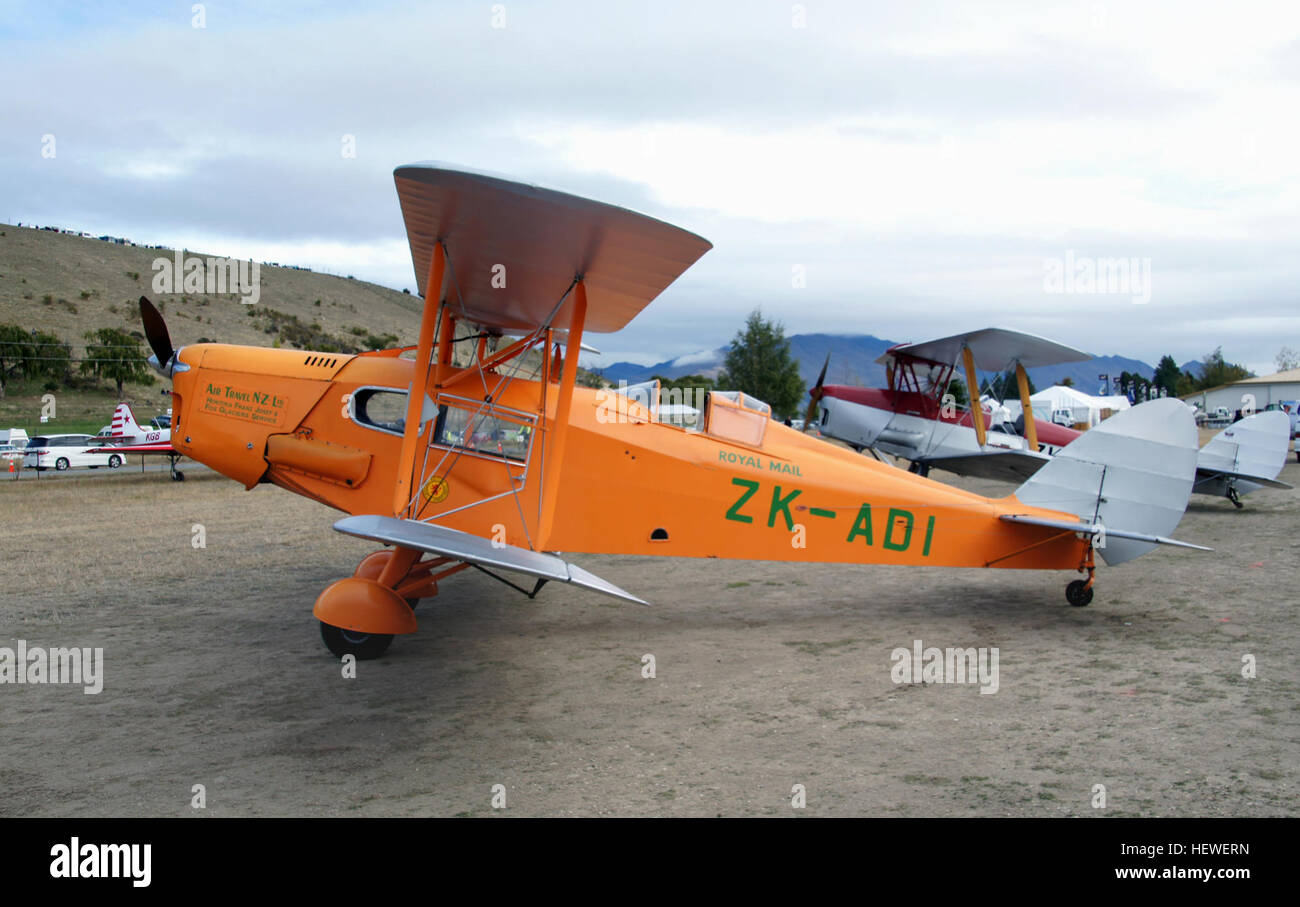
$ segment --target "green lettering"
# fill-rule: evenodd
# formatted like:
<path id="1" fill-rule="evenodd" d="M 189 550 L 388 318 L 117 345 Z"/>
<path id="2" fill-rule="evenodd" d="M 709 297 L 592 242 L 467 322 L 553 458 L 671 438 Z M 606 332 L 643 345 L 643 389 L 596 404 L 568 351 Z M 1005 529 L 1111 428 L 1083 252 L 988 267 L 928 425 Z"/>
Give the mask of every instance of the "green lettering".
<path id="1" fill-rule="evenodd" d="M 855 538 L 860 535 L 865 537 L 867 546 L 873 545 L 873 535 L 871 509 L 871 505 L 864 502 L 861 506 L 857 517 L 846 540 L 848 542 L 853 542 Z"/>
<path id="2" fill-rule="evenodd" d="M 793 491 L 786 497 L 782 498 L 781 493 L 782 488 L 778 485 L 774 489 L 769 515 L 768 526 L 773 528 L 778 511 L 784 514 L 787 530 L 793 530 L 794 522 L 789 509 L 790 503 L 803 492 L 797 489 Z"/>
<path id="3" fill-rule="evenodd" d="M 891 508 L 888 515 L 886 536 L 883 542 L 885 548 L 898 551 L 905 551 L 910 544 L 913 525 L 913 516 L 911 512 L 895 508 Z M 892 540 L 896 523 L 900 519 L 905 519 L 905 529 L 902 541 L 897 543 Z"/>
<path id="4" fill-rule="evenodd" d="M 933 515 L 928 518 L 925 538 L 922 552 L 923 556 L 928 556 L 931 549 L 931 545 L 935 523 L 935 518 Z"/>
<path id="5" fill-rule="evenodd" d="M 745 523 L 753 523 L 752 517 L 740 514 L 739 510 L 757 491 L 759 487 L 759 482 L 736 478 L 731 478 L 731 484 L 747 489 L 726 513 L 726 518 L 735 521 Z"/>

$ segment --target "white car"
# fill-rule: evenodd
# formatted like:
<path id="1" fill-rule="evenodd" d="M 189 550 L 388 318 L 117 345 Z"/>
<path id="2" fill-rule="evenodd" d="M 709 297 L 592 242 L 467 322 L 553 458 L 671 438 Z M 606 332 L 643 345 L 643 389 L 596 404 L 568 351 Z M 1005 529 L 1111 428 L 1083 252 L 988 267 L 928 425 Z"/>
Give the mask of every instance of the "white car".
<path id="1" fill-rule="evenodd" d="M 110 452 L 90 453 L 90 450 L 104 447 L 103 442 L 92 441 L 93 436 L 81 434 L 39 436 L 31 438 L 24 452 L 23 467 L 43 470 L 51 468 L 61 471 L 80 466 L 95 468 L 102 466 L 116 468 L 126 463 L 124 454 Z"/>

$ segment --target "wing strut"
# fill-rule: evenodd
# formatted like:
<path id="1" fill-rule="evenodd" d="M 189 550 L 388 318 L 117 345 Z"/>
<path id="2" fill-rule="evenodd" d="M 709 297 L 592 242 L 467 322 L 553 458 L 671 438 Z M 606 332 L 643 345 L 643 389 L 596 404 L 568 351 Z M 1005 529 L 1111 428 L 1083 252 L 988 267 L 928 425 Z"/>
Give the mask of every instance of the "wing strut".
<path id="1" fill-rule="evenodd" d="M 1025 437 L 1032 452 L 1040 452 L 1034 417 L 1031 404 L 1026 371 L 1021 361 L 1016 360 L 1016 375 L 1022 409 Z"/>
<path id="2" fill-rule="evenodd" d="M 567 339 L 554 421 L 548 428 L 545 452 L 546 457 L 542 488 L 543 507 L 538 536 L 538 547 L 544 550 L 549 542 L 558 500 L 559 482 L 569 424 L 581 342 L 587 309 L 587 296 L 585 282 L 580 276 L 575 285 L 571 321 Z"/>
<path id="3" fill-rule="evenodd" d="M 986 446 L 986 427 L 984 423 L 980 391 L 975 368 L 974 355 L 969 345 L 964 345 L 962 351 L 973 425 L 976 431 L 978 444 L 981 449 Z"/>
<path id="4" fill-rule="evenodd" d="M 407 409 L 392 508 L 394 516 L 400 517 L 409 507 L 412 496 L 411 487 L 417 443 L 423 423 L 423 407 L 433 355 L 433 341 L 435 325 L 442 314 L 442 287 L 445 270 L 445 248 L 439 239 L 435 244 L 429 270 L 412 382 L 408 396 Z M 446 318 L 443 317 L 441 345 L 447 346 Z"/>

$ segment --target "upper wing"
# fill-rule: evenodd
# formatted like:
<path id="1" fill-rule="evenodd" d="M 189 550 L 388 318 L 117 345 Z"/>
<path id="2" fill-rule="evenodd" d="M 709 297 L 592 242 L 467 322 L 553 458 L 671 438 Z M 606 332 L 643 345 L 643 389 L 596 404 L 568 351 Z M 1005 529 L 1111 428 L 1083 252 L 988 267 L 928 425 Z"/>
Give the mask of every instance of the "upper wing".
<path id="1" fill-rule="evenodd" d="M 976 368 L 987 371 L 1001 371 L 1017 360 L 1027 369 L 1046 365 L 1089 360 L 1092 355 L 1037 335 L 1000 328 L 987 328 L 938 339 L 894 346 L 877 359 L 878 363 L 884 364 L 892 357 L 913 357 L 947 364 L 956 362 L 961 355 L 963 348 L 969 347 L 974 357 Z"/>
<path id="2" fill-rule="evenodd" d="M 639 604 L 647 602 L 552 554 L 546 554 L 508 545 L 498 545 L 486 539 L 456 530 L 420 521 L 373 515 L 345 517 L 334 524 L 335 529 L 346 534 L 423 551 L 473 564 L 515 571 L 543 579 L 568 583 Z"/>
<path id="3" fill-rule="evenodd" d="M 571 299 L 552 317 L 553 311 L 578 274 L 584 276 L 588 302 L 585 324 L 586 332 L 618 331 L 711 247 L 707 240 L 667 223 L 619 207 L 478 172 L 454 169 L 430 162 L 397 167 L 394 175 L 411 251 L 420 294 L 428 298 L 427 277 L 434 244 L 440 240 L 447 246 L 449 266 L 448 302 L 458 309 L 463 304 L 468 320 L 502 330 L 531 330 L 546 323 L 569 325 Z"/>

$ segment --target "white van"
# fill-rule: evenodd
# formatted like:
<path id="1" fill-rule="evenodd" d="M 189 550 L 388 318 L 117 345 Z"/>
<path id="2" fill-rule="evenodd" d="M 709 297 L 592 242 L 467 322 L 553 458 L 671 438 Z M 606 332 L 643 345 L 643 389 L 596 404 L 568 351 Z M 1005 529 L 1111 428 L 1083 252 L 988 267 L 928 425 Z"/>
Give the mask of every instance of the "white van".
<path id="1" fill-rule="evenodd" d="M 28 445 L 29 438 L 25 430 L 21 428 L 13 428 L 9 429 L 0 429 L 0 445 L 11 445 L 18 448 L 24 448 Z"/>
<path id="2" fill-rule="evenodd" d="M 51 468 L 61 471 L 80 466 L 95 468 L 102 466 L 117 468 L 125 463 L 125 455 L 116 452 L 92 453 L 88 451 L 105 446 L 101 442 L 93 441 L 91 435 L 78 434 L 39 436 L 31 439 L 24 451 L 23 468 L 34 468 L 40 471 Z"/>

